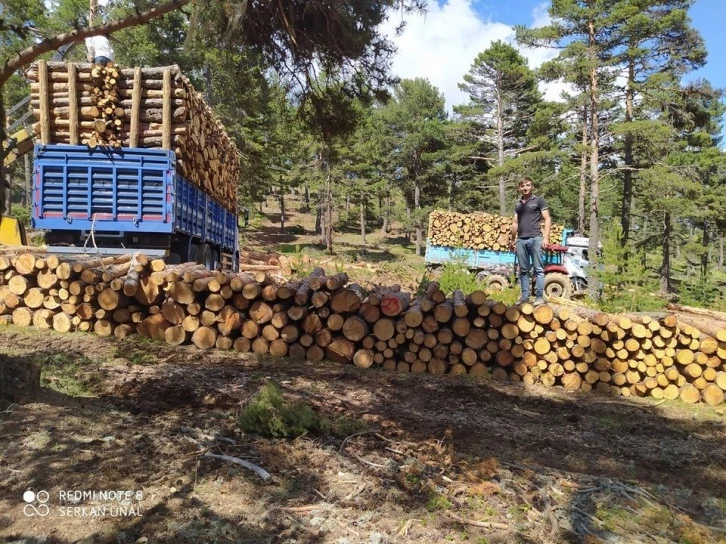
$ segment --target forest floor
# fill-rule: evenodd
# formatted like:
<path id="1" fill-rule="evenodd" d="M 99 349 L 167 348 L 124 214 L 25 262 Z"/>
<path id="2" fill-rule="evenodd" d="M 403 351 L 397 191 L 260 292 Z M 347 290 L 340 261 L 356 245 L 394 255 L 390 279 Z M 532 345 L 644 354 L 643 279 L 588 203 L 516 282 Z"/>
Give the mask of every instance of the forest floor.
<path id="1" fill-rule="evenodd" d="M 5 327 L 0 329 L 0 357 L 34 364 L 41 369 L 41 393 L 0 411 L 0 541 L 25 544 L 284 543 L 382 544 L 387 543 L 659 543 L 698 544 L 726 542 L 726 407 L 693 406 L 678 402 L 620 398 L 495 382 L 487 377 L 400 374 L 329 363 L 302 363 L 231 352 L 202 352 L 193 347 L 175 347 L 138 337 L 123 339 Z M 414 291 L 426 270 L 406 239 L 372 233 L 365 248 L 353 228 L 337 233 L 335 263 L 355 281 L 395 283 Z M 278 384 L 287 400 L 304 403 L 332 424 L 325 433 L 308 434 L 293 440 L 267 438 L 242 432 L 237 422 L 253 396 L 269 383 Z M 243 232 L 243 242 L 256 248 L 325 259 L 308 215 L 294 210 L 288 214 L 289 232 L 279 234 L 279 213 L 265 209 L 268 215 Z M 60 492 L 127 490 L 141 493 L 124 507 L 105 499 L 61 503 Z M 250 470 L 206 453 L 235 457 L 254 463 L 272 475 L 267 483 Z M 47 516 L 38 501 L 25 503 L 24 492 L 48 491 Z"/>
<path id="2" fill-rule="evenodd" d="M 340 212 L 334 240 L 333 255 L 329 255 L 320 243 L 320 236 L 315 233 L 315 214 L 306 212 L 301 201 L 290 199 L 286 207 L 286 232 L 282 233 L 280 227 L 280 209 L 277 202 L 270 198 L 261 213 L 257 209 L 248 228 L 241 228 L 241 245 L 260 251 L 275 251 L 293 257 L 307 255 L 315 262 L 333 262 L 341 269 L 347 272 L 351 280 L 365 286 L 372 283 L 387 284 L 399 284 L 404 289 L 415 293 L 426 272 L 423 255 L 415 255 L 415 244 L 404 235 L 398 228 L 384 235 L 379 227 L 366 233 L 366 244 L 364 245 L 354 211 L 350 211 L 350 220 L 346 222 L 346 211 Z M 310 270 L 302 270 L 302 276 Z"/>
<path id="3" fill-rule="evenodd" d="M 396 374 L 331 363 L 298 363 L 230 352 L 203 353 L 192 347 L 175 348 L 141 338 L 117 339 L 7 327 L 0 330 L 0 354 L 40 366 L 43 388 L 37 396 L 0 413 L 0 541 L 29 544 L 92 543 L 404 543 L 408 542 L 527 543 L 726 543 L 726 409 L 640 399 L 623 399 L 495 382 L 484 377 Z M 279 385 L 287 399 L 303 402 L 334 424 L 334 431 L 290 440 L 264 438 L 240 432 L 237 420 L 253 394 L 270 381 Z M 133 512 L 110 509 L 93 517 L 91 507 L 109 506 L 113 501 L 82 500 L 77 511 L 61 509 L 60 491 L 139 490 L 143 496 L 132 501 Z M 26 515 L 23 493 L 28 490 L 49 492 L 48 516 Z M 204 451 L 246 459 L 271 473 L 267 483 L 248 469 L 204 455 Z"/>

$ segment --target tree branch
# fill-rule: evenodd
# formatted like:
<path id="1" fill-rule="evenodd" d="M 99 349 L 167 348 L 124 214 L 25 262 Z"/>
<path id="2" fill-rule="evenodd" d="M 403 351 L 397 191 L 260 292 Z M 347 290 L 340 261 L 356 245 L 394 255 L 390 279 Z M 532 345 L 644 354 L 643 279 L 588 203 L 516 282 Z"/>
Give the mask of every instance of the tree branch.
<path id="1" fill-rule="evenodd" d="M 88 37 L 114 32 L 125 28 L 144 24 L 153 19 L 158 18 L 191 3 L 194 0 L 172 0 L 167 3 L 156 7 L 104 25 L 80 29 L 58 35 L 41 41 L 21 51 L 6 61 L 0 70 L 0 88 L 4 85 L 14 72 L 43 54 L 57 49 L 63 45 L 82 40 Z"/>

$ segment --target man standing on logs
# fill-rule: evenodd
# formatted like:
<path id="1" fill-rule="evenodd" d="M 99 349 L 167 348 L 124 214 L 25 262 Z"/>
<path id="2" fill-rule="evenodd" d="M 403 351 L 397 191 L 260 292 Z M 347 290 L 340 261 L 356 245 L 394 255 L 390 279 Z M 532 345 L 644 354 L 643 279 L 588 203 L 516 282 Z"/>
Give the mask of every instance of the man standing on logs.
<path id="1" fill-rule="evenodd" d="M 114 61 L 114 52 L 109 40 L 108 35 L 97 35 L 85 39 L 86 46 L 88 51 L 88 60 L 93 63 L 105 66 L 109 63 Z"/>
<path id="2" fill-rule="evenodd" d="M 530 294 L 530 280 L 533 269 L 536 277 L 535 292 L 535 307 L 545 303 L 543 296 L 544 281 L 543 250 L 549 246 L 549 238 L 551 226 L 551 219 L 548 206 L 543 197 L 534 194 L 534 186 L 532 180 L 525 178 L 520 181 L 518 188 L 522 197 L 516 202 L 511 231 L 512 246 L 516 238 L 516 253 L 519 271 L 521 290 L 521 297 L 518 303 L 528 302 Z M 544 236 L 542 232 L 542 219 L 544 219 Z"/>

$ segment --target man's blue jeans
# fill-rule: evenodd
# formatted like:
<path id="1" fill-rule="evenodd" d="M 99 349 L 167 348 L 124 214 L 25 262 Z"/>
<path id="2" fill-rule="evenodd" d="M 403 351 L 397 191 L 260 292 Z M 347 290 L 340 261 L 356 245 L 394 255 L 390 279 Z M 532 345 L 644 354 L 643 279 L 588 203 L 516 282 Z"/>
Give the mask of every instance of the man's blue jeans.
<path id="1" fill-rule="evenodd" d="M 544 282 L 544 269 L 542 261 L 542 236 L 527 238 L 518 238 L 516 246 L 516 251 L 519 268 L 520 281 L 522 294 L 522 299 L 528 299 L 530 295 L 530 279 L 533 269 L 536 276 L 535 291 L 535 295 L 538 299 L 543 297 Z"/>

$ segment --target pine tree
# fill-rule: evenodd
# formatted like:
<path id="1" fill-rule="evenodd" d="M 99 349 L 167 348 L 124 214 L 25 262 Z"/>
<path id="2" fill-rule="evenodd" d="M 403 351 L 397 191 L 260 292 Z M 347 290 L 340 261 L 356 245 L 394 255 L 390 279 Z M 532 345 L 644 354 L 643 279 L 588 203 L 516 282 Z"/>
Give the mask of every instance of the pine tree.
<path id="1" fill-rule="evenodd" d="M 695 0 L 621 0 L 613 7 L 613 13 L 622 23 L 616 30 L 614 38 L 618 42 L 619 50 L 616 60 L 623 68 L 626 75 L 624 92 L 625 114 L 621 134 L 623 138 L 622 193 L 621 222 L 622 231 L 621 246 L 626 247 L 630 235 L 634 188 L 639 159 L 634 156 L 634 131 L 642 132 L 643 126 L 633 127 L 634 122 L 644 118 L 636 106 L 644 94 L 649 94 L 664 74 L 671 74 L 678 79 L 690 70 L 699 68 L 705 63 L 706 53 L 703 40 L 697 31 L 692 28 L 687 12 Z"/>
<path id="2" fill-rule="evenodd" d="M 462 118 L 471 122 L 476 136 L 482 143 L 481 149 L 482 159 L 495 167 L 492 176 L 496 178 L 499 186 L 499 210 L 502 215 L 507 214 L 506 177 L 495 169 L 502 167 L 508 158 L 515 157 L 526 149 L 526 135 L 535 113 L 536 108 L 541 99 L 534 73 L 529 69 L 526 59 L 511 45 L 496 40 L 491 46 L 477 56 L 469 72 L 464 77 L 464 81 L 458 87 L 469 94 L 469 103 L 453 108 Z"/>
<path id="3" fill-rule="evenodd" d="M 600 187 L 601 111 L 606 92 L 602 86 L 615 65 L 616 44 L 612 39 L 615 31 L 622 23 L 614 9 L 617 0 L 553 0 L 549 13 L 552 18 L 552 25 L 531 29 L 520 26 L 516 28 L 518 42 L 531 46 L 548 46 L 560 48 L 560 57 L 577 60 L 587 75 L 587 102 L 590 130 L 590 166 L 589 237 L 590 277 L 596 277 L 598 268 L 598 251 L 600 239 Z M 593 280 L 589 285 L 589 293 L 595 299 L 598 294 L 598 286 Z"/>
<path id="4" fill-rule="evenodd" d="M 411 222 L 416 234 L 416 254 L 420 256 L 423 245 L 423 230 L 427 215 L 426 206 L 432 204 L 443 191 L 441 181 L 433 176 L 433 170 L 436 157 L 435 152 L 444 148 L 444 125 L 447 117 L 444 96 L 426 79 L 403 79 L 394 89 L 394 98 L 384 112 L 390 133 L 388 140 L 391 146 L 388 151 L 411 215 Z"/>

